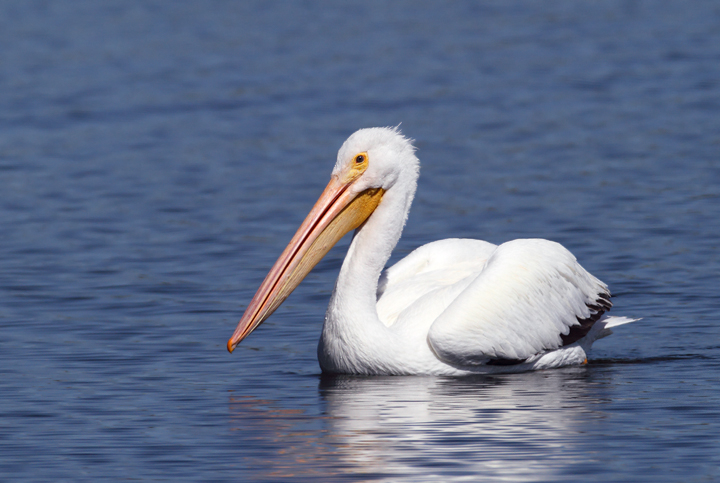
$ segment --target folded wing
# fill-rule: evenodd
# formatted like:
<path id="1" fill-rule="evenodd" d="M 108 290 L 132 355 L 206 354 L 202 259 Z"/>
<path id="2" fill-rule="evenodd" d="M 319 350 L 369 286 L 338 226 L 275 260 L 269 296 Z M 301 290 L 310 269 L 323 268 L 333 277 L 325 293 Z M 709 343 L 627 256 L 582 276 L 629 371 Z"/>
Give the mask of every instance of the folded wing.
<path id="1" fill-rule="evenodd" d="M 559 244 L 545 240 L 528 239 L 509 242 L 498 246 L 489 256 L 481 269 L 434 320 L 428 331 L 428 343 L 441 360 L 456 366 L 470 366 L 484 364 L 509 364 L 522 362 L 535 355 L 567 345 L 581 338 L 611 305 L 607 286 L 582 268 L 571 253 Z"/>
<path id="2" fill-rule="evenodd" d="M 399 321 L 413 331 L 427 330 L 436 317 L 473 281 L 482 270 L 488 258 L 498 246 L 484 241 L 469 239 L 444 239 L 421 246 L 384 272 L 379 280 L 377 310 L 381 321 L 388 327 Z"/>

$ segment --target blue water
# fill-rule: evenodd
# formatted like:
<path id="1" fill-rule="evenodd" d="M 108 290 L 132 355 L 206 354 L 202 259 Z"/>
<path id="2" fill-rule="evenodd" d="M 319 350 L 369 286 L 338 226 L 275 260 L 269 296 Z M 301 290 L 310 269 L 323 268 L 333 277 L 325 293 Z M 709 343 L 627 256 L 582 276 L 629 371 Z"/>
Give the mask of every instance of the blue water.
<path id="1" fill-rule="evenodd" d="M 720 481 L 720 38 L 720 8 L 716 2 L 297 2 L 26 2 L 0 2 L 0 481 L 476 481 L 693 482 Z M 483 378 L 322 378 L 314 355 L 325 307 L 348 242 L 343 240 L 272 317 L 229 356 L 224 345 L 261 280 L 326 184 L 339 144 L 358 127 L 401 124 L 405 134 L 416 139 L 423 170 L 415 203 L 393 261 L 422 244 L 443 237 L 473 237 L 497 243 L 519 237 L 544 237 L 564 243 L 585 267 L 612 287 L 616 314 L 644 318 L 596 344 L 587 367 Z"/>

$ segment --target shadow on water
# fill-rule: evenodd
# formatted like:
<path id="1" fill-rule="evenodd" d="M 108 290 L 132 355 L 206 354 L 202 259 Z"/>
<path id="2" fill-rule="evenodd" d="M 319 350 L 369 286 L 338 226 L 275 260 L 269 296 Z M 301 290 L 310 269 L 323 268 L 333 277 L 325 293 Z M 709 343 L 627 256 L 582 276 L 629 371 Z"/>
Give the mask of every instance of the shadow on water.
<path id="1" fill-rule="evenodd" d="M 585 368 L 570 368 L 565 370 L 496 376 L 475 376 L 463 378 L 320 376 L 318 383 L 318 403 L 320 415 L 309 422 L 308 409 L 282 407 L 281 402 L 248 397 L 234 397 L 230 399 L 231 424 L 251 446 L 242 455 L 258 471 L 254 478 L 269 479 L 287 476 L 304 479 L 332 476 L 366 480 L 399 477 L 420 481 L 451 477 L 467 477 L 480 474 L 505 479 L 551 478 L 563 473 L 577 462 L 584 424 L 604 417 L 601 406 L 611 390 L 607 372 L 589 371 Z M 283 453 L 283 466 L 266 458 L 277 453 Z"/>

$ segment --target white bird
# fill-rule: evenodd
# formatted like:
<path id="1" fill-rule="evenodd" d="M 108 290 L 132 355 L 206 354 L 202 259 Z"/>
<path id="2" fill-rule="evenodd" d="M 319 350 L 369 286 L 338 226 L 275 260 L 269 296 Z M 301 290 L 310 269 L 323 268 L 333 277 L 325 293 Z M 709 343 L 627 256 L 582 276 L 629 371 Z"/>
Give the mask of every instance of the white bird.
<path id="1" fill-rule="evenodd" d="M 341 374 L 391 375 L 412 374 L 458 375 L 476 373 L 516 372 L 582 364 L 593 341 L 610 334 L 610 328 L 636 320 L 605 315 L 612 306 L 607 286 L 582 268 L 568 250 L 555 242 L 539 239 L 514 240 L 497 246 L 484 241 L 465 239 L 445 239 L 422 246 L 391 267 L 382 271 L 401 235 L 417 185 L 419 163 L 411 140 L 404 137 L 397 128 L 368 128 L 353 133 L 340 148 L 330 182 L 255 294 L 227 345 L 230 352 L 276 310 L 335 243 L 351 230 L 356 230 L 330 300 L 318 346 L 318 359 L 323 372 Z"/>

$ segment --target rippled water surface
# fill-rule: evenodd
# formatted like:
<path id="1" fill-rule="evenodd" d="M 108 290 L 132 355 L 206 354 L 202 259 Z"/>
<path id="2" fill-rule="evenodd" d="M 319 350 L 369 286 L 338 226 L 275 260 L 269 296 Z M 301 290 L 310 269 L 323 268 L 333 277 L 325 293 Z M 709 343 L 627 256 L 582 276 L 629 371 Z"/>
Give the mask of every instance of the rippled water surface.
<path id="1" fill-rule="evenodd" d="M 720 96 L 720 9 L 716 2 L 350 2 L 27 2 L 0 2 L 0 480 L 7 481 L 361 481 L 720 481 Z M 404 133 L 416 139 L 423 170 L 414 206 L 393 262 L 421 244 L 443 237 L 472 237 L 498 242 L 520 237 L 543 237 L 561 242 L 614 291 L 614 313 L 644 318 L 596 344 L 587 366 L 535 373 L 478 378 L 393 377 L 321 377 L 314 352 L 324 312 L 348 240 L 333 250 L 271 319 L 229 356 L 224 345 L 261 280 L 325 185 L 339 145 L 356 128 L 401 123 Z"/>

